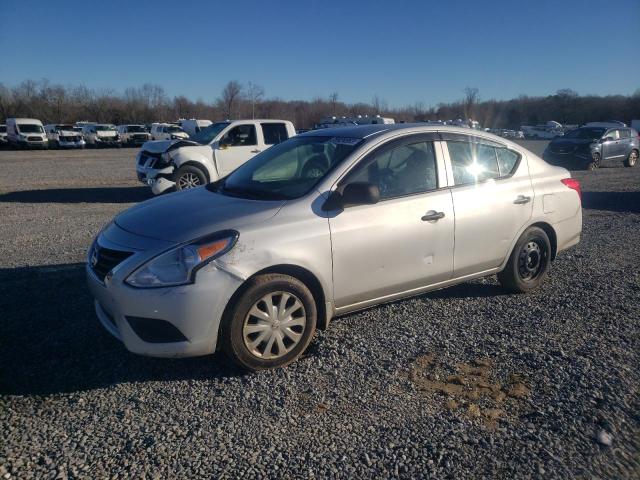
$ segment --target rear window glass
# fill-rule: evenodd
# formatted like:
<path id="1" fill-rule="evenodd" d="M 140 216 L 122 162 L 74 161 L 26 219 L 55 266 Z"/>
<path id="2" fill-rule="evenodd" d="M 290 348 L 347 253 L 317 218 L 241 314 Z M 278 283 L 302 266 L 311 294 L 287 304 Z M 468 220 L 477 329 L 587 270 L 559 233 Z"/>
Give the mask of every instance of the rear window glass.
<path id="1" fill-rule="evenodd" d="M 263 131 L 264 139 L 264 143 L 268 145 L 276 144 L 288 139 L 288 136 L 285 124 L 281 123 L 265 123 L 261 125 Z"/>
<path id="2" fill-rule="evenodd" d="M 509 150 L 505 148 L 496 148 L 497 155 L 500 175 L 500 177 L 504 177 L 513 174 L 518 162 L 520 155 L 513 151 Z"/>
<path id="3" fill-rule="evenodd" d="M 451 141 L 447 141 L 453 173 L 454 181 L 456 185 L 473 183 L 493 178 L 499 178 L 500 174 L 495 147 L 478 143 Z"/>

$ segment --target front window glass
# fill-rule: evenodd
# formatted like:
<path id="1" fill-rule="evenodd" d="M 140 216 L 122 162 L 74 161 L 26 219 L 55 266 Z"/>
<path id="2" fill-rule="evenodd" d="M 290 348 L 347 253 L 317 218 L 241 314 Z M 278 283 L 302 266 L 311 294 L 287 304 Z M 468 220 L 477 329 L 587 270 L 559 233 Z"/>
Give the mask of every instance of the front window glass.
<path id="1" fill-rule="evenodd" d="M 18 131 L 22 133 L 44 133 L 43 127 L 39 125 L 31 124 L 19 124 L 21 125 L 17 125 Z"/>
<path id="2" fill-rule="evenodd" d="M 223 131 L 229 124 L 228 122 L 219 122 L 202 129 L 198 132 L 190 137 L 190 141 L 191 140 L 200 144 L 204 145 L 209 144 Z"/>
<path id="3" fill-rule="evenodd" d="M 228 132 L 224 136 L 219 143 L 232 147 L 245 146 L 252 146 L 257 144 L 256 132 L 255 125 L 239 125 L 233 128 Z"/>
<path id="4" fill-rule="evenodd" d="M 404 145 L 374 153 L 370 159 L 364 162 L 362 167 L 358 167 L 354 174 L 349 176 L 348 182 L 365 182 L 378 186 L 381 199 L 393 198 L 432 190 L 437 188 L 436 160 L 432 142 L 420 142 L 408 145 Z"/>
<path id="5" fill-rule="evenodd" d="M 601 128 L 579 128 L 566 133 L 563 138 L 588 139 L 596 139 L 601 138 L 605 131 L 605 129 Z"/>
<path id="6" fill-rule="evenodd" d="M 455 185 L 473 183 L 493 178 L 499 178 L 500 174 L 495 147 L 477 143 L 467 142 L 447 141 Z"/>
<path id="7" fill-rule="evenodd" d="M 605 137 L 609 139 L 616 140 L 620 139 L 619 135 L 619 131 L 617 130 L 611 130 L 607 132 L 606 131 Z"/>
<path id="8" fill-rule="evenodd" d="M 361 139 L 321 136 L 304 136 L 292 138 L 272 147 L 257 155 L 241 166 L 222 181 L 212 184 L 209 188 L 225 195 L 259 199 L 288 199 L 297 198 L 306 194 L 322 180 L 334 167 L 342 162 L 360 144 Z"/>

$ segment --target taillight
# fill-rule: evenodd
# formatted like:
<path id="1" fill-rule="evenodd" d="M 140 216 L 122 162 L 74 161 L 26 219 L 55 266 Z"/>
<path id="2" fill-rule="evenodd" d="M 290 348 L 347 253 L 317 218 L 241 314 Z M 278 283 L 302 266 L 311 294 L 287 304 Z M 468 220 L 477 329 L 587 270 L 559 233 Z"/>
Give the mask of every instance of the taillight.
<path id="1" fill-rule="evenodd" d="M 576 191 L 578 194 L 581 201 L 582 199 L 581 187 L 579 181 L 573 178 L 567 178 L 561 180 L 562 183 L 569 188 Z"/>

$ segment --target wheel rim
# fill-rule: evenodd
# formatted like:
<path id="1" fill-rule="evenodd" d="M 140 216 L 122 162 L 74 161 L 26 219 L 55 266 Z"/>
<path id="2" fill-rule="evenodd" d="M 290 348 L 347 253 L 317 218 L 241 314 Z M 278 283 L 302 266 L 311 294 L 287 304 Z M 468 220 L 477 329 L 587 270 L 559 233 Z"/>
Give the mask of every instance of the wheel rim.
<path id="1" fill-rule="evenodd" d="M 531 240 L 523 247 L 519 255 L 518 268 L 519 275 L 522 280 L 526 282 L 535 280 L 543 271 L 544 261 L 546 257 L 546 248 L 535 240 Z"/>
<path id="2" fill-rule="evenodd" d="M 251 354 L 261 359 L 275 359 L 284 356 L 296 347 L 302 339 L 306 326 L 306 313 L 302 302 L 292 293 L 281 291 L 267 294 L 254 303 L 245 318 L 243 329 L 243 337 L 245 345 Z"/>
<path id="3" fill-rule="evenodd" d="M 638 157 L 638 153 L 634 151 L 630 153 L 629 160 L 629 165 L 634 166 Z"/>
<path id="4" fill-rule="evenodd" d="M 194 173 L 187 172 L 182 174 L 178 180 L 178 185 L 181 190 L 186 189 L 194 188 L 199 186 L 202 184 L 200 178 Z"/>
<path id="5" fill-rule="evenodd" d="M 316 167 L 312 167 L 314 168 L 309 169 L 306 174 L 306 178 L 318 178 L 322 176 L 323 172 L 320 168 Z"/>

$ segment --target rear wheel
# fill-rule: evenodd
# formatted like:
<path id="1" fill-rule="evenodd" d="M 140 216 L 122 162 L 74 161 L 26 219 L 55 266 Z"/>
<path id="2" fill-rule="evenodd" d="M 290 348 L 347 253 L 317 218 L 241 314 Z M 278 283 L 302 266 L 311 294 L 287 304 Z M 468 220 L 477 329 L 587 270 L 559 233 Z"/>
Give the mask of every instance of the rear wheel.
<path id="1" fill-rule="evenodd" d="M 508 290 L 517 293 L 526 293 L 536 288 L 542 283 L 548 272 L 551 258 L 551 244 L 545 231 L 538 227 L 529 227 L 522 235 L 515 246 L 504 270 L 497 275 L 502 286 Z"/>
<path id="2" fill-rule="evenodd" d="M 230 305 L 222 321 L 220 339 L 223 350 L 229 357 L 243 368 L 253 371 L 281 367 L 293 362 L 302 354 L 309 344 L 315 331 L 317 320 L 317 310 L 312 294 L 306 286 L 294 277 L 278 274 L 267 274 L 251 279 L 238 298 L 234 305 Z"/>
<path id="3" fill-rule="evenodd" d="M 632 150 L 629 155 L 625 161 L 625 166 L 628 167 L 633 167 L 637 164 L 638 158 L 638 150 Z"/>
<path id="4" fill-rule="evenodd" d="M 175 175 L 175 183 L 177 191 L 195 188 L 207 184 L 205 173 L 200 169 L 191 165 L 185 165 L 178 169 Z"/>

